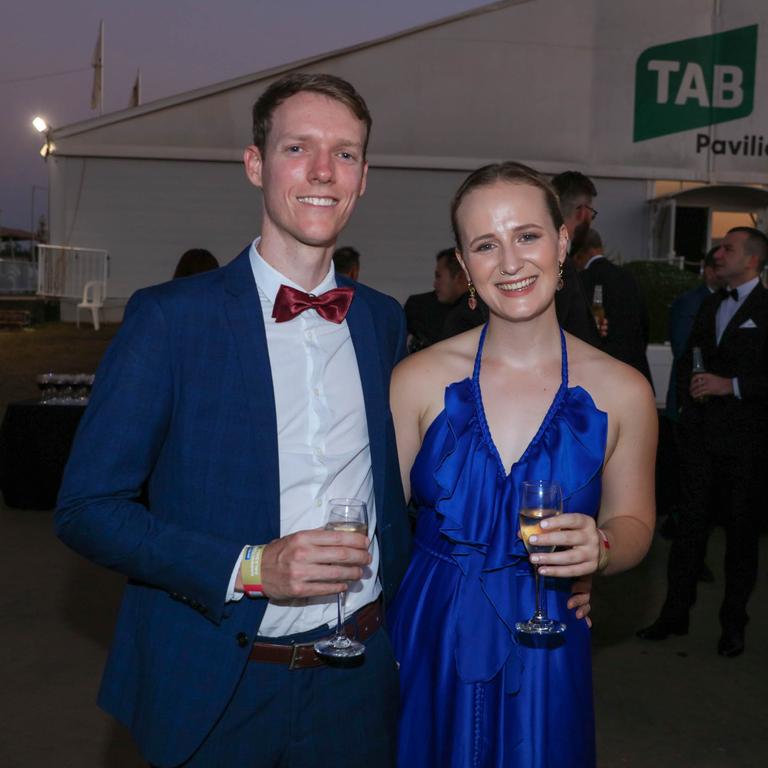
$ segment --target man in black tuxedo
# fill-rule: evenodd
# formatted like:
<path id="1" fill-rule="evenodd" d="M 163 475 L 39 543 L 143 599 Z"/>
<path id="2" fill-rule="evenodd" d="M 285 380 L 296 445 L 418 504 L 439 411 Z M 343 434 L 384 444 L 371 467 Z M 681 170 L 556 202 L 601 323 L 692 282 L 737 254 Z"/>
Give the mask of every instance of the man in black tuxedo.
<path id="1" fill-rule="evenodd" d="M 437 252 L 434 276 L 434 288 L 432 292 L 410 296 L 404 306 L 409 337 L 408 348 L 410 352 L 414 352 L 479 325 L 487 320 L 487 310 L 481 301 L 476 296 L 474 310 L 468 305 L 469 285 L 465 274 L 458 261 L 454 248 L 448 248 Z"/>
<path id="2" fill-rule="evenodd" d="M 743 653 L 747 603 L 757 578 L 759 493 L 758 484 L 764 475 L 765 449 L 768 444 L 768 292 L 759 281 L 759 274 L 768 257 L 768 237 L 757 229 L 739 226 L 729 231 L 715 254 L 716 271 L 728 287 L 705 299 L 695 320 L 686 353 L 678 368 L 678 393 L 681 406 L 681 469 L 682 499 L 678 529 L 669 555 L 667 596 L 657 622 L 637 633 L 642 639 L 663 640 L 670 634 L 687 634 L 689 610 L 696 597 L 697 554 L 708 531 L 707 500 L 716 484 L 722 486 L 727 507 L 723 516 L 726 534 L 725 593 L 720 612 L 722 632 L 718 645 L 718 653 L 729 658 Z M 706 372 L 692 374 L 692 349 L 700 347 Z"/>
<path id="3" fill-rule="evenodd" d="M 608 323 L 607 335 L 600 340 L 599 346 L 603 351 L 635 368 L 646 377 L 653 386 L 650 369 L 646 355 L 646 348 L 648 341 L 648 321 L 647 310 L 635 280 L 629 272 L 619 267 L 605 257 L 602 239 L 596 230 L 590 229 L 585 236 L 582 246 L 572 257 L 587 301 L 592 301 L 596 286 L 602 286 L 602 301 Z"/>
<path id="4" fill-rule="evenodd" d="M 569 253 L 563 265 L 562 284 L 555 297 L 556 310 L 558 321 L 564 330 L 595 346 L 600 346 L 600 337 L 586 297 L 581 286 L 572 256 L 581 249 L 586 235 L 597 212 L 592 206 L 593 199 L 597 194 L 597 190 L 589 177 L 577 171 L 565 171 L 551 179 L 558 196 L 561 210 L 569 238 Z"/>
<path id="5" fill-rule="evenodd" d="M 360 254 L 354 247 L 342 247 L 333 252 L 333 263 L 336 274 L 345 276 L 354 281 L 358 281 L 360 272 Z"/>

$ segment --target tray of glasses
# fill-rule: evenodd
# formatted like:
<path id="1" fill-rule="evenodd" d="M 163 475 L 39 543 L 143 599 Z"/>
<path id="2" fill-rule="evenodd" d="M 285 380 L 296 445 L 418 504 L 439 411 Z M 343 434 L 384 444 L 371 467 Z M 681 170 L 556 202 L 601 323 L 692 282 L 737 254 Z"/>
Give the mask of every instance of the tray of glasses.
<path id="1" fill-rule="evenodd" d="M 45 405 L 87 405 L 92 387 L 95 378 L 93 374 L 80 373 L 76 374 L 61 374 L 49 372 L 36 376 L 36 382 L 41 392 L 40 397 L 40 402 Z"/>

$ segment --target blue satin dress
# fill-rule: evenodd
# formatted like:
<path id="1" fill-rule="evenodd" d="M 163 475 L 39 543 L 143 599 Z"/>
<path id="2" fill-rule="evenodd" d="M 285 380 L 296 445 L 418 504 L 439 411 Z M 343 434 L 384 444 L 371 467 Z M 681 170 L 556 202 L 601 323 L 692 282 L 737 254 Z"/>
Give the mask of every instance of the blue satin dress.
<path id="1" fill-rule="evenodd" d="M 515 623 L 530 618 L 535 608 L 534 578 L 522 540 L 518 536 L 518 487 L 523 480 L 555 480 L 562 485 L 565 511 L 598 514 L 608 415 L 598 410 L 589 394 L 580 387 L 569 388 L 566 344 L 561 330 L 562 382 L 536 435 L 508 474 L 491 437 L 484 412 L 479 376 L 486 327 L 481 334 L 472 377 L 446 387 L 444 409 L 429 427 L 411 473 L 412 495 L 419 509 L 412 562 L 389 615 L 396 658 L 400 664 L 402 707 L 399 750 L 400 768 L 492 768 L 588 768 L 595 765 L 590 635 L 586 620 L 578 620 L 566 606 L 572 580 L 546 578 L 542 591 L 549 616 L 567 624 L 565 635 L 532 640 L 515 632 Z"/>

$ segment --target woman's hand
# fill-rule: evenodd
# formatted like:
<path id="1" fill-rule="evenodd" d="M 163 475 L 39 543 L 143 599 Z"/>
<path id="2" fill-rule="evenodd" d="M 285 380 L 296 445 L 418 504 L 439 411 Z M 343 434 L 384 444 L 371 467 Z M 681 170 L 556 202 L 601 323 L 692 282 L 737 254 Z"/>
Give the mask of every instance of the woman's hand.
<path id="1" fill-rule="evenodd" d="M 530 537 L 530 543 L 539 546 L 555 546 L 565 548 L 560 551 L 549 553 L 536 553 L 530 555 L 530 561 L 537 566 L 541 575 L 559 577 L 577 577 L 594 573 L 598 567 L 601 543 L 594 519 L 590 516 L 578 513 L 569 513 L 547 518 L 541 521 L 540 526 L 546 533 Z"/>
<path id="2" fill-rule="evenodd" d="M 588 615 L 591 611 L 591 606 L 590 602 L 591 596 L 592 580 L 591 576 L 584 576 L 574 581 L 571 588 L 572 593 L 567 602 L 568 609 L 575 610 L 575 615 L 577 619 L 585 619 L 589 627 L 592 628 L 592 622 Z"/>

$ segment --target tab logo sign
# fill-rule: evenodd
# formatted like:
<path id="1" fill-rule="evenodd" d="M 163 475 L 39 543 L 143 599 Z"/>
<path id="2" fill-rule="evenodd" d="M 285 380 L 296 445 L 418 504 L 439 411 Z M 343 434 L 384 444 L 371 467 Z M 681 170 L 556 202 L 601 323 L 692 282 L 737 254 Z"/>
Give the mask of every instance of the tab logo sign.
<path id="1" fill-rule="evenodd" d="M 708 36 L 699 37 L 648 48 L 639 56 L 636 66 L 634 137 L 635 142 L 739 119 L 749 115 L 753 112 L 757 47 L 758 25 L 752 25 Z"/>

